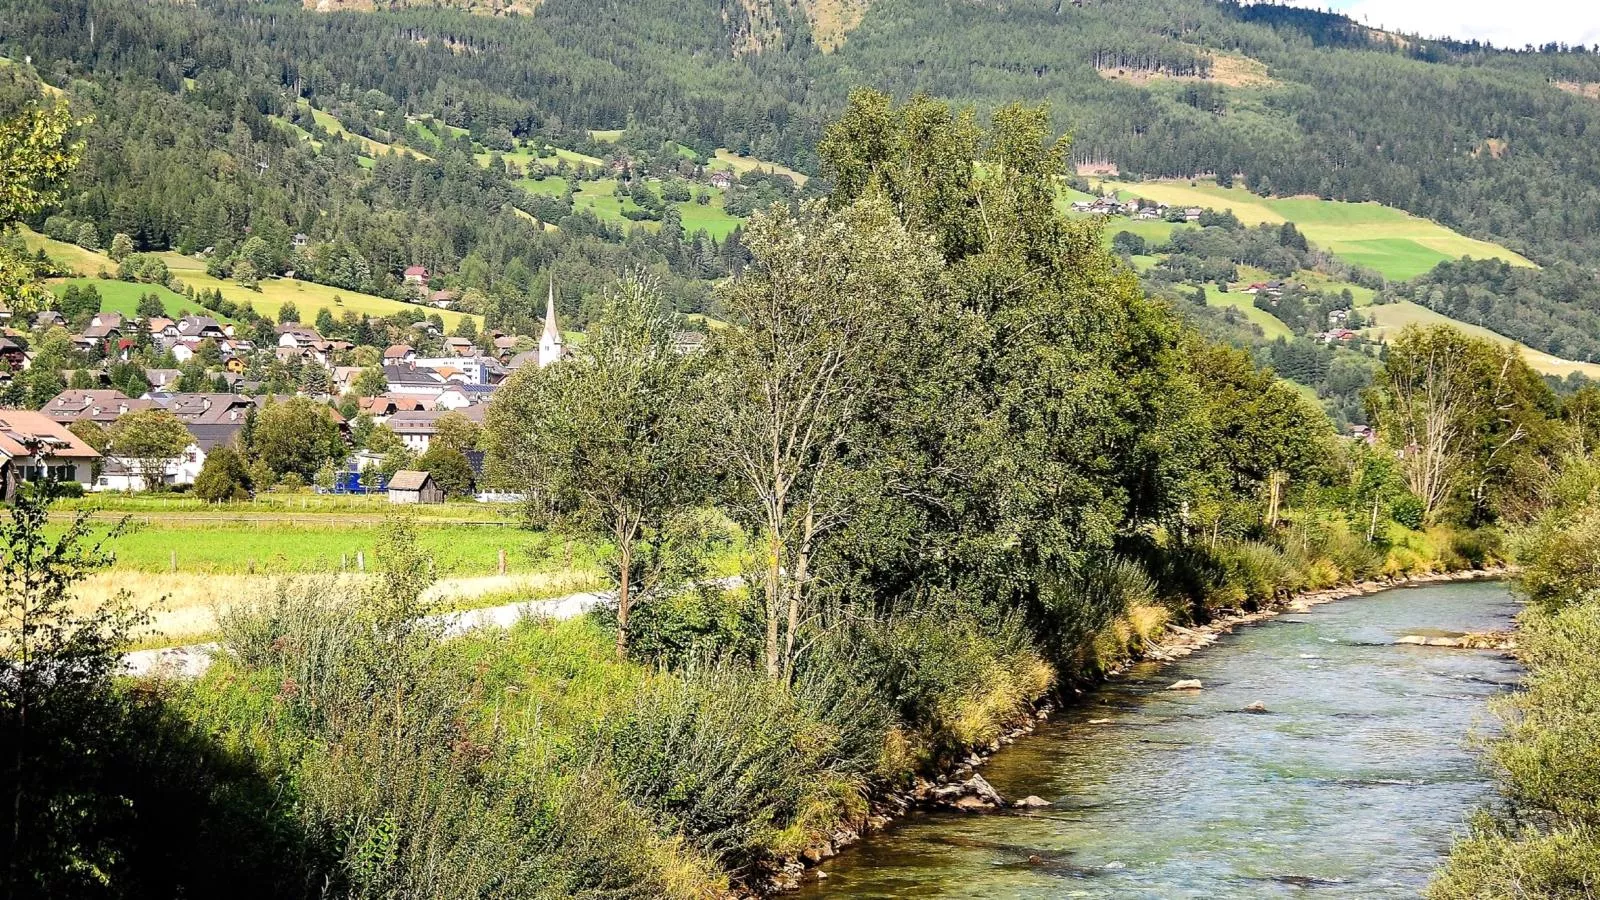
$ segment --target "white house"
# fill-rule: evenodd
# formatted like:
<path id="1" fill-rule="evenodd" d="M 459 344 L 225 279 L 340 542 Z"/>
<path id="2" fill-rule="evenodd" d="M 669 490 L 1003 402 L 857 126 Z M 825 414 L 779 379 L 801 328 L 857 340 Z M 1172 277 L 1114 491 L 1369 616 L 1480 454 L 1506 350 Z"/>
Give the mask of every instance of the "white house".
<path id="1" fill-rule="evenodd" d="M 42 413 L 24 410 L 4 409 L 0 411 L 0 491 L 7 502 L 15 498 L 17 488 L 21 483 L 47 480 L 78 483 L 88 487 L 92 476 L 93 464 L 101 455 L 63 426 Z"/>

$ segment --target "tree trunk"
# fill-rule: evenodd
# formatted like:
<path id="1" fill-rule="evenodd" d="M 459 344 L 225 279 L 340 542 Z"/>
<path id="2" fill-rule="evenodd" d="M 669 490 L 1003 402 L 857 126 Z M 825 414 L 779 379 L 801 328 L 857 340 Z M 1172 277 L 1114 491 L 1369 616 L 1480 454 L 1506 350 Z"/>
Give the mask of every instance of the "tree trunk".
<path id="1" fill-rule="evenodd" d="M 620 659 L 625 659 L 627 654 L 628 628 L 631 599 L 631 559 L 632 553 L 631 540 L 620 541 L 619 554 L 619 584 L 617 622 L 616 655 Z"/>
<path id="2" fill-rule="evenodd" d="M 798 553 L 796 559 L 794 577 L 788 596 L 788 614 L 783 676 L 786 683 L 792 679 L 795 660 L 794 651 L 799 621 L 799 611 L 806 585 L 809 561 L 815 529 L 814 507 L 808 504 Z"/>
<path id="3" fill-rule="evenodd" d="M 782 595 L 781 588 L 781 541 L 775 528 L 769 534 L 767 586 L 767 626 L 765 644 L 766 666 L 769 677 L 776 679 L 781 673 L 778 643 L 779 627 L 779 613 Z"/>

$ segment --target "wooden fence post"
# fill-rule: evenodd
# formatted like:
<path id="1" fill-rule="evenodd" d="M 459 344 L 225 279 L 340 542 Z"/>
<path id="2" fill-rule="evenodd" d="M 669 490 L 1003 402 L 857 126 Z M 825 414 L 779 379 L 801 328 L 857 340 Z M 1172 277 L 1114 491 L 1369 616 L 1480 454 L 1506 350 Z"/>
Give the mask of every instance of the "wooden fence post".
<path id="1" fill-rule="evenodd" d="M 506 564 L 506 551 L 501 547 L 498 551 L 498 574 L 502 576 L 506 574 L 507 565 Z"/>
<path id="2" fill-rule="evenodd" d="M 358 550 L 357 553 L 357 564 L 359 572 L 365 572 L 364 555 L 364 551 Z"/>

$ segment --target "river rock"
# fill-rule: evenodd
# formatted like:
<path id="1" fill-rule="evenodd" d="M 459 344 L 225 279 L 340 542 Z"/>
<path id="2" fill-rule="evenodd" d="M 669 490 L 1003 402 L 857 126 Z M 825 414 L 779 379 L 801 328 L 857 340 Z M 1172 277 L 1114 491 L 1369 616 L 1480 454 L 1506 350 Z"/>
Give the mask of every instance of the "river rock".
<path id="1" fill-rule="evenodd" d="M 1268 708 L 1262 701 L 1256 701 L 1244 707 L 1244 712 L 1256 714 L 1263 714 L 1269 712 Z"/>
<path id="2" fill-rule="evenodd" d="M 1016 808 L 1023 808 L 1027 809 L 1048 807 L 1053 804 L 1035 795 L 1030 795 L 1012 804 Z"/>
<path id="3" fill-rule="evenodd" d="M 1199 690 L 1203 689 L 1203 685 L 1201 681 L 1197 679 L 1184 679 L 1174 683 L 1167 689 L 1176 691 L 1181 690 Z"/>
<path id="4" fill-rule="evenodd" d="M 1427 644 L 1428 640 L 1426 637 L 1418 635 L 1405 635 L 1395 640 L 1394 644 L 1405 645 L 1415 645 L 1422 646 Z"/>
<path id="5" fill-rule="evenodd" d="M 1002 796 L 980 775 L 975 775 L 965 783 L 965 787 L 971 795 L 980 799 L 987 803 L 997 807 L 1004 806 L 1005 802 Z"/>

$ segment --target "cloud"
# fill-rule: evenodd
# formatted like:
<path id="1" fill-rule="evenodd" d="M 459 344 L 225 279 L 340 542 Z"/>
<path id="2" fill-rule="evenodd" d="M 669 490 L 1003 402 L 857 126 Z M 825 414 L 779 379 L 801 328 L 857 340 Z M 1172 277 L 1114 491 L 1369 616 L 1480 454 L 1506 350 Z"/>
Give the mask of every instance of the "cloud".
<path id="1" fill-rule="evenodd" d="M 1507 49 L 1552 42 L 1589 45 L 1600 44 L 1600 3 L 1593 0 L 1519 0 L 1509 3 L 1499 0 L 1319 0 L 1294 0 L 1291 5 L 1315 8 L 1333 7 L 1365 25 L 1431 37 L 1448 37 L 1465 40 L 1478 39 Z"/>

